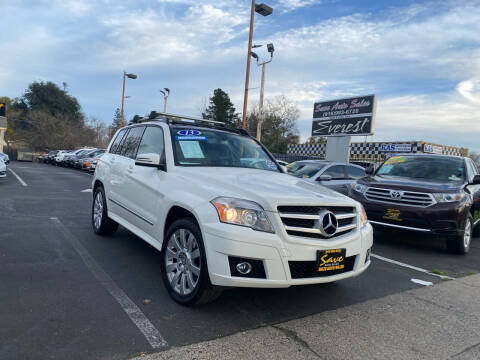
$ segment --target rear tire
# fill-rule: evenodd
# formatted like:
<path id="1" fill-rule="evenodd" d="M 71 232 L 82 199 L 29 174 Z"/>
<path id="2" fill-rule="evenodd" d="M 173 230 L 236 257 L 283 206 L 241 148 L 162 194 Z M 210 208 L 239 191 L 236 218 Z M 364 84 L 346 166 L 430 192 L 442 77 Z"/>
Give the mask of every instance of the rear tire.
<path id="1" fill-rule="evenodd" d="M 220 296 L 221 290 L 212 286 L 209 277 L 205 249 L 201 232 L 195 221 L 190 218 L 184 218 L 176 221 L 170 226 L 164 239 L 161 255 L 162 267 L 162 278 L 166 288 L 173 300 L 180 304 L 185 306 L 205 304 L 213 301 Z"/>
<path id="2" fill-rule="evenodd" d="M 103 187 L 98 187 L 95 191 L 92 204 L 92 224 L 94 232 L 100 235 L 113 235 L 116 231 L 118 227 L 118 223 L 108 217 L 108 212 L 106 199 L 105 194 Z"/>
<path id="3" fill-rule="evenodd" d="M 461 235 L 455 236 L 449 239 L 448 238 L 446 243 L 448 251 L 453 253 L 460 254 L 467 254 L 469 251 L 472 238 L 473 217 L 469 214 L 465 221 L 464 230 Z"/>

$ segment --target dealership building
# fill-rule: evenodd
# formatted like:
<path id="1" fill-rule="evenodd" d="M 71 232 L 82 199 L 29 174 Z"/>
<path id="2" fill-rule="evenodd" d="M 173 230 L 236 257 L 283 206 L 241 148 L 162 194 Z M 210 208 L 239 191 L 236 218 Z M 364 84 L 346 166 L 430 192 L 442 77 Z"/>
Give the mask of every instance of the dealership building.
<path id="1" fill-rule="evenodd" d="M 388 157 L 396 153 L 416 153 L 439 154 L 462 156 L 469 156 L 469 150 L 465 148 L 456 147 L 431 143 L 423 141 L 401 141 L 397 142 L 352 142 L 349 147 L 349 160 L 353 162 L 379 162 L 383 161 Z M 326 154 L 326 144 L 301 144 L 297 145 L 288 145 L 288 155 L 309 156 L 321 158 L 325 158 Z"/>

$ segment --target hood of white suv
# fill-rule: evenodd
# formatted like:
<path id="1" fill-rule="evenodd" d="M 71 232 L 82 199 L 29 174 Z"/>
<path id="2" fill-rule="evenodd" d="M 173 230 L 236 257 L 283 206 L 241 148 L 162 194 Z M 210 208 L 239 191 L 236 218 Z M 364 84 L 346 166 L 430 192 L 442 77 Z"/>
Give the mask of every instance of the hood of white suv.
<path id="1" fill-rule="evenodd" d="M 313 184 L 286 174 L 256 169 L 224 167 L 176 167 L 177 174 L 190 184 L 189 189 L 198 195 L 205 196 L 209 201 L 219 196 L 232 197 L 254 201 L 258 203 L 267 211 L 276 211 L 278 205 L 293 205 L 342 206 L 356 206 L 356 201 L 318 184 Z"/>

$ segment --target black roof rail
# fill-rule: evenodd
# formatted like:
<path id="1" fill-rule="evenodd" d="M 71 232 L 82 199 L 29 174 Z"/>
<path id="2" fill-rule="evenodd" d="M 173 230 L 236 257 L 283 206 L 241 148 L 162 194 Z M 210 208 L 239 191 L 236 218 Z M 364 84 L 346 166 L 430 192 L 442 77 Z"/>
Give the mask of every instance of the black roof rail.
<path id="1" fill-rule="evenodd" d="M 147 121 L 152 120 L 163 120 L 167 120 L 168 123 L 180 123 L 185 122 L 191 124 L 192 122 L 205 123 L 212 124 L 218 126 L 225 126 L 225 123 L 223 122 L 200 118 L 191 116 L 176 114 L 161 112 L 152 111 Z M 182 121 L 187 120 L 189 121 Z"/>
<path id="2" fill-rule="evenodd" d="M 152 121 L 160 121 L 164 122 L 168 124 L 184 124 L 189 125 L 194 124 L 206 126 L 207 125 L 223 130 L 238 133 L 244 136 L 250 136 L 250 134 L 245 130 L 241 128 L 228 128 L 224 122 L 200 118 L 191 116 L 169 113 L 153 111 L 147 116 L 143 116 L 135 115 L 131 124 Z"/>

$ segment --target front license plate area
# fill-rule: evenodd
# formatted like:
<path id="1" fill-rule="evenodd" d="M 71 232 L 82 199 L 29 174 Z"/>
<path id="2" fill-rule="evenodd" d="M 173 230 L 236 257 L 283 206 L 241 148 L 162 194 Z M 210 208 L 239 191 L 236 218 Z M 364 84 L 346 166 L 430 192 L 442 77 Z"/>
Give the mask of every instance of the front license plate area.
<path id="1" fill-rule="evenodd" d="M 326 274 L 330 272 L 341 272 L 345 269 L 346 255 L 346 249 L 332 249 L 328 250 L 317 250 L 317 270 L 319 273 Z"/>

